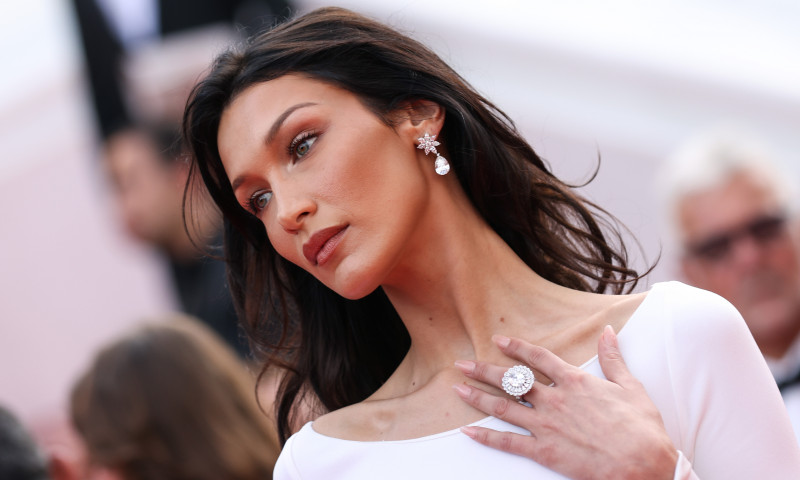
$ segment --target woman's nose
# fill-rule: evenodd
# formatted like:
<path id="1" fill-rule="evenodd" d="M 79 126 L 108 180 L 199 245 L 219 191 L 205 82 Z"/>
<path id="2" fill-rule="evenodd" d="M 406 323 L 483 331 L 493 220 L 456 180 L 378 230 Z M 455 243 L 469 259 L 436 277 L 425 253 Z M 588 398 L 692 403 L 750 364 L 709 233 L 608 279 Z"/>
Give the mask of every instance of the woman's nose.
<path id="1" fill-rule="evenodd" d="M 309 196 L 299 193 L 293 193 L 283 192 L 283 195 L 276 195 L 277 204 L 276 206 L 278 210 L 277 216 L 277 220 L 280 226 L 286 231 L 290 233 L 295 233 L 300 230 L 306 217 L 316 211 L 316 204 Z"/>

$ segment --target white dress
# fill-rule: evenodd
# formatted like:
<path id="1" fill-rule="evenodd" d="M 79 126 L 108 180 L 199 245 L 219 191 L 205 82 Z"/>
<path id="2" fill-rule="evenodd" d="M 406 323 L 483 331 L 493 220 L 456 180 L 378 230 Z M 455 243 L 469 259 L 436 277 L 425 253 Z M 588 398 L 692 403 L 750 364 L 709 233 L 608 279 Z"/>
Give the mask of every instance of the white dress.
<path id="1" fill-rule="evenodd" d="M 620 349 L 630 370 L 643 384 L 650 397 L 660 411 L 667 431 L 680 453 L 674 479 L 777 480 L 800 480 L 800 451 L 776 385 L 741 316 L 729 303 L 717 295 L 676 282 L 657 283 L 618 335 Z M 288 440 L 278 460 L 274 474 L 276 480 L 291 479 L 491 479 L 496 478 L 553 480 L 566 478 L 526 458 L 506 453 L 478 444 L 457 429 L 416 439 L 373 442 L 342 440 L 317 433 L 310 422 Z M 500 430 L 529 434 L 525 430 L 495 418 L 488 417 L 473 424 Z M 596 356 L 581 367 L 586 372 L 604 378 Z M 619 429 L 634 428 L 620 424 Z"/>
<path id="2" fill-rule="evenodd" d="M 800 336 L 798 336 L 783 357 L 778 359 L 766 357 L 767 364 L 777 382 L 785 381 L 796 376 L 800 365 Z M 784 389 L 782 393 L 783 399 L 786 407 L 798 441 L 800 442 L 800 384 L 795 384 Z"/>

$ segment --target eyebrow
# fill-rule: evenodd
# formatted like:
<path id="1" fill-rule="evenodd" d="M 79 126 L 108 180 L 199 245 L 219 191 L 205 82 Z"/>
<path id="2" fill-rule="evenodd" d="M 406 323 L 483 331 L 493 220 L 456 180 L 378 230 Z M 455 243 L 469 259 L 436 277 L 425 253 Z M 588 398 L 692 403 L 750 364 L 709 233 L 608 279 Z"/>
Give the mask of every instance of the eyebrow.
<path id="1" fill-rule="evenodd" d="M 283 124 L 290 115 L 297 110 L 305 107 L 317 105 L 317 103 L 311 102 L 305 102 L 296 104 L 288 108 L 278 116 L 270 128 L 265 140 L 265 144 L 271 144 Z M 235 192 L 238 187 L 245 181 L 245 177 L 240 176 L 232 182 L 232 190 Z"/>
<path id="2" fill-rule="evenodd" d="M 303 103 L 296 104 L 286 109 L 282 114 L 278 116 L 273 124 L 270 129 L 266 138 L 266 143 L 268 144 L 272 142 L 277 134 L 279 130 L 285 121 L 292 113 L 301 108 L 317 105 L 316 103 L 312 102 L 305 102 Z"/>

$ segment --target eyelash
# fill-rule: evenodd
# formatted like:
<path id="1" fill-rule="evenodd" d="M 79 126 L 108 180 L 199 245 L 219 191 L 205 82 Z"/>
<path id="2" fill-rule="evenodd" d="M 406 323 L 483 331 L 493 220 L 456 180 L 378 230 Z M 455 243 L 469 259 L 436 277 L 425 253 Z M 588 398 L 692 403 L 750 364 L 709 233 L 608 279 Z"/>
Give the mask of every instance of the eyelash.
<path id="1" fill-rule="evenodd" d="M 302 157 L 299 156 L 296 150 L 299 145 L 312 138 L 316 139 L 318 135 L 316 131 L 308 131 L 302 133 L 293 139 L 287 148 L 288 153 L 295 161 Z M 272 192 L 262 190 L 256 192 L 247 199 L 246 202 L 242 203 L 242 207 L 247 211 L 254 215 L 258 215 L 261 211 L 255 207 L 255 201 L 261 196 L 265 194 L 270 194 L 270 201 L 271 199 Z M 266 207 L 269 203 L 269 201 L 262 209 Z"/>
<path id="2" fill-rule="evenodd" d="M 272 192 L 268 191 L 260 190 L 251 195 L 242 205 L 243 208 L 250 213 L 257 216 L 263 208 L 266 208 L 271 200 Z M 256 208 L 255 203 L 260 196 L 265 194 L 269 194 L 270 198 L 265 206 L 260 210 Z"/>
<path id="3" fill-rule="evenodd" d="M 307 140 L 314 138 L 315 140 L 318 135 L 316 131 L 312 130 L 312 131 L 303 132 L 292 140 L 288 147 L 288 154 L 294 161 L 302 157 L 298 156 L 296 151 L 297 147 Z"/>

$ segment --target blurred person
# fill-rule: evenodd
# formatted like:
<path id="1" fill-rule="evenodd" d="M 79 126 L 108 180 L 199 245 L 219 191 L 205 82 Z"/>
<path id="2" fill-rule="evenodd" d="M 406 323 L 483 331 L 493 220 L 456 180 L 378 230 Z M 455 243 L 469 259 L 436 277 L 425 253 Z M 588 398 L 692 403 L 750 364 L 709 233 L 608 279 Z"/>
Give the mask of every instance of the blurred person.
<path id="1" fill-rule="evenodd" d="M 662 187 L 674 235 L 680 249 L 680 268 L 687 281 L 695 286 L 715 292 L 728 300 L 741 312 L 780 388 L 796 432 L 800 438 L 800 300 L 800 249 L 797 236 L 797 191 L 790 175 L 778 169 L 769 151 L 750 135 L 736 128 L 723 128 L 700 136 L 689 142 L 668 160 L 662 178 Z"/>
<path id="2" fill-rule="evenodd" d="M 155 247 L 163 254 L 182 310 L 206 323 L 242 356 L 247 358 L 249 351 L 245 338 L 241 334 L 231 296 L 226 284 L 224 263 L 214 258 L 214 244 L 222 243 L 219 223 L 209 211 L 203 209 L 202 199 L 192 198 L 190 204 L 196 207 L 190 223 L 185 224 L 183 218 L 183 196 L 189 168 L 187 163 L 180 160 L 180 150 L 175 128 L 169 123 L 128 129 L 124 134 L 116 134 L 108 140 L 104 163 L 110 179 L 120 216 L 129 233 L 138 240 Z"/>
<path id="3" fill-rule="evenodd" d="M 48 460 L 46 456 L 23 425 L 9 410 L 0 405 L 0 480 L 50 480 Z"/>
<path id="4" fill-rule="evenodd" d="M 209 213 L 194 215 L 195 221 L 188 229 L 201 240 L 195 244 L 188 235 L 182 217 L 182 199 L 188 166 L 178 160 L 178 125 L 188 91 L 214 52 L 242 33 L 246 35 L 273 24 L 290 10 L 286 0 L 150 0 L 131 2 L 123 0 L 72 0 L 84 52 L 92 102 L 103 147 L 102 155 L 113 185 L 113 194 L 127 229 L 137 239 L 156 248 L 163 254 L 181 309 L 209 325 L 244 357 L 249 356 L 249 348 L 240 334 L 235 312 L 226 283 L 224 265 L 204 252 L 205 244 L 221 243 L 220 226 Z"/>
<path id="5" fill-rule="evenodd" d="M 91 96 L 100 136 L 104 141 L 115 133 L 137 125 L 142 116 L 154 116 L 163 121 L 179 120 L 188 90 L 212 54 L 233 37 L 246 37 L 272 25 L 290 13 L 290 3 L 286 0 L 139 0 L 132 2 L 125 0 L 72 0 L 83 50 Z M 159 96 L 169 96 L 173 100 L 166 103 L 172 108 L 162 109 L 150 102 L 143 112 L 141 102 L 132 101 L 136 96 L 131 92 L 151 91 L 161 89 Z M 148 85 L 138 84 L 159 76 L 161 72 L 167 72 L 167 77 L 162 77 Z M 141 54 L 155 61 L 139 61 Z M 158 61 L 161 54 L 170 57 L 165 61 Z"/>
<path id="6" fill-rule="evenodd" d="M 275 429 L 256 403 L 254 391 L 255 381 L 234 353 L 204 326 L 185 317 L 143 325 L 107 346 L 97 354 L 88 370 L 75 384 L 71 398 L 72 421 L 86 445 L 89 479 L 128 480 L 187 479 L 200 480 L 252 480 L 270 478 L 279 449 Z"/>

